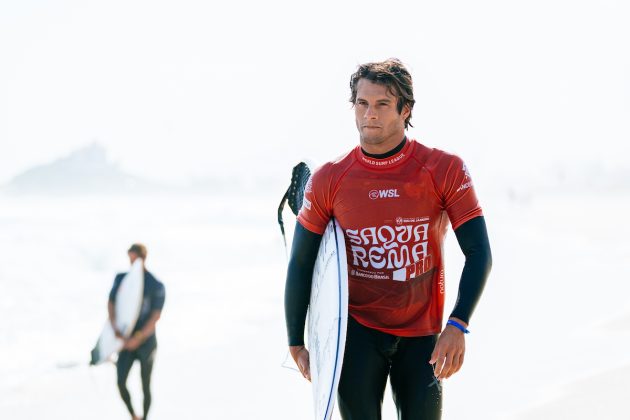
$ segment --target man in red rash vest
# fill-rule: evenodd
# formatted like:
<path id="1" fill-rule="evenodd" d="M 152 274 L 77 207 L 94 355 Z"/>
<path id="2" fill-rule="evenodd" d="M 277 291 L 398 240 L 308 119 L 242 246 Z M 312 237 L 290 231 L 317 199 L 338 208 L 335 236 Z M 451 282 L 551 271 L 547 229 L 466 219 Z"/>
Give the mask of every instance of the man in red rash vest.
<path id="1" fill-rule="evenodd" d="M 318 168 L 306 185 L 288 272 L 285 299 L 290 351 L 304 377 L 310 379 L 308 352 L 303 343 L 303 330 L 314 257 L 326 225 L 332 217 L 336 218 L 344 233 L 347 252 L 349 291 L 349 317 L 346 348 L 338 393 L 340 411 L 343 419 L 379 419 L 385 384 L 389 375 L 400 419 L 439 419 L 441 415 L 441 388 L 438 381 L 449 377 L 462 367 L 469 319 L 481 294 L 491 267 L 491 256 L 484 219 L 466 166 L 459 157 L 405 138 L 405 130 L 409 124 L 414 103 L 411 76 L 399 60 L 391 59 L 384 62 L 363 64 L 351 78 L 351 99 L 361 143 L 348 153 Z M 457 304 L 443 329 L 444 292 L 443 243 L 450 222 L 467 260 L 460 282 Z"/>

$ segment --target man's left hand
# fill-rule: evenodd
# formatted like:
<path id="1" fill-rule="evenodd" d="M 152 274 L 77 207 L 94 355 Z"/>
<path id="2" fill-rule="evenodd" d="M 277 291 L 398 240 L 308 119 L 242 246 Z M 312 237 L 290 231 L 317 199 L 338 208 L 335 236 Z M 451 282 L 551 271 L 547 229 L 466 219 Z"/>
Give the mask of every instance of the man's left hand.
<path id="1" fill-rule="evenodd" d="M 141 341 L 138 337 L 134 336 L 133 336 L 128 339 L 125 342 L 123 349 L 131 351 L 135 350 L 140 346 L 141 342 Z"/>
<path id="2" fill-rule="evenodd" d="M 458 371 L 463 366 L 465 350 L 465 340 L 464 333 L 454 326 L 447 325 L 442 332 L 439 337 L 431 357 L 430 364 L 434 365 L 434 375 L 439 380 L 448 378 Z M 461 324 L 467 327 L 467 324 L 460 320 L 455 318 L 450 318 Z"/>

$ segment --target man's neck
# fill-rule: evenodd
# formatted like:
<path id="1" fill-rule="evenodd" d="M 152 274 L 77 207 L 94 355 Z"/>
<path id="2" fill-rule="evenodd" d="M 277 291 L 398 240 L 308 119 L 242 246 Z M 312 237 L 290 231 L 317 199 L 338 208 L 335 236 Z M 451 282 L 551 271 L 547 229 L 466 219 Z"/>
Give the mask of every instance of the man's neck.
<path id="1" fill-rule="evenodd" d="M 390 157 L 396 154 L 402 150 L 406 143 L 406 136 L 404 136 L 401 142 L 393 148 L 389 150 L 387 150 L 382 153 L 371 153 L 367 151 L 362 147 L 361 149 L 364 154 L 369 157 L 376 159 L 382 159 Z"/>

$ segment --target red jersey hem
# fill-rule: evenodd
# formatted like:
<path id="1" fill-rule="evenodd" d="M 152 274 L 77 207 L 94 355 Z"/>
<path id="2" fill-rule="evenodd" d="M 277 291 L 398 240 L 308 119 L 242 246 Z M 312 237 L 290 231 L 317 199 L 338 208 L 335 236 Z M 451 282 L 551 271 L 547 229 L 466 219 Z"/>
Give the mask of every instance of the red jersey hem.
<path id="1" fill-rule="evenodd" d="M 325 232 L 325 227 L 321 228 L 320 227 L 305 220 L 301 217 L 298 216 L 297 221 L 306 229 L 316 234 L 321 235 Z"/>
<path id="2" fill-rule="evenodd" d="M 420 337 L 424 336 L 435 335 L 441 333 L 441 327 L 432 328 L 427 330 L 405 329 L 393 329 L 378 327 L 371 325 L 367 325 L 361 320 L 350 314 L 355 321 L 367 328 L 375 330 L 388 334 L 400 337 Z"/>
<path id="3" fill-rule="evenodd" d="M 479 217 L 483 216 L 483 214 L 482 209 L 478 209 L 470 215 L 465 217 L 459 221 L 455 224 L 452 224 L 452 227 L 453 231 L 465 223 L 477 217 Z"/>

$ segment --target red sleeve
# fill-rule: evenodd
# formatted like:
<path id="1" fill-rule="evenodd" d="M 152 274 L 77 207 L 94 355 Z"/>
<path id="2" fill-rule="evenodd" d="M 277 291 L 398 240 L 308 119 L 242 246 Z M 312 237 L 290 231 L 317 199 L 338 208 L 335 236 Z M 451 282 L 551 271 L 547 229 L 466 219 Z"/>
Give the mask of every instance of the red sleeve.
<path id="1" fill-rule="evenodd" d="M 300 224 L 309 231 L 322 235 L 328 223 L 332 216 L 331 184 L 327 164 L 314 172 L 305 186 L 303 204 L 299 212 L 297 219 Z"/>
<path id="2" fill-rule="evenodd" d="M 454 230 L 466 222 L 483 214 L 474 189 L 472 180 L 464 162 L 458 157 L 453 155 L 445 154 L 437 163 L 434 174 L 434 178 L 445 209 L 447 213 L 453 229 Z"/>

